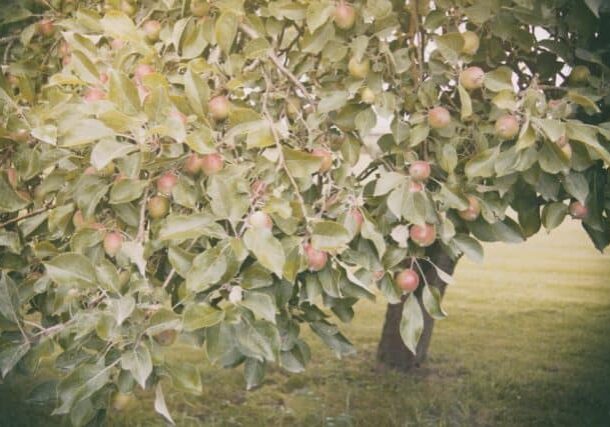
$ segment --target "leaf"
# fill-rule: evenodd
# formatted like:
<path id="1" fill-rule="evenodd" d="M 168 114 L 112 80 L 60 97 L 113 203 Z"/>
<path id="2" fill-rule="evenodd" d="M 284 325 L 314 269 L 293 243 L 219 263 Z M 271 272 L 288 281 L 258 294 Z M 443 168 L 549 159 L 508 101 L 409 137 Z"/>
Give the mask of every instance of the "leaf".
<path id="1" fill-rule="evenodd" d="M 567 135 L 570 140 L 574 140 L 582 143 L 591 148 L 606 164 L 610 165 L 610 154 L 599 142 L 597 136 L 597 130 L 594 126 L 586 125 L 574 120 L 567 121 Z"/>
<path id="2" fill-rule="evenodd" d="M 146 388 L 146 382 L 151 373 L 153 368 L 151 356 L 148 348 L 141 342 L 135 349 L 123 353 L 121 359 L 121 365 L 123 369 L 130 371 L 137 383 L 144 389 Z"/>
<path id="3" fill-rule="evenodd" d="M 202 78 L 192 70 L 192 67 L 188 67 L 184 77 L 185 91 L 186 97 L 196 114 L 201 117 L 205 117 L 205 111 L 209 97 L 209 88 Z"/>
<path id="4" fill-rule="evenodd" d="M 18 345 L 9 344 L 3 348 L 0 352 L 0 370 L 3 379 L 27 353 L 30 349 L 30 345 L 29 342 L 25 342 Z"/>
<path id="5" fill-rule="evenodd" d="M 215 308 L 206 303 L 201 303 L 199 304 L 191 304 L 186 307 L 183 314 L 183 327 L 184 331 L 189 332 L 199 329 L 209 327 L 218 324 L 224 319 L 225 315 L 224 311 Z"/>
<path id="6" fill-rule="evenodd" d="M 185 277 L 190 269 L 192 265 L 195 255 L 177 246 L 173 247 L 170 247 L 168 251 L 168 259 L 170 263 L 180 276 Z"/>
<path id="7" fill-rule="evenodd" d="M 115 159 L 124 157 L 128 154 L 137 150 L 138 148 L 136 145 L 127 143 L 119 142 L 113 139 L 104 139 L 96 144 L 91 153 L 91 163 L 96 169 L 101 170 L 113 160 Z"/>
<path id="8" fill-rule="evenodd" d="M 225 237 L 224 229 L 220 225 L 215 222 L 214 217 L 208 214 L 202 213 L 189 215 L 177 215 L 173 214 L 167 217 L 159 230 L 158 237 L 161 240 L 175 240 L 196 239 L 203 235 L 210 237 L 221 238 Z"/>
<path id="9" fill-rule="evenodd" d="M 376 182 L 374 196 L 380 196 L 388 193 L 406 181 L 406 176 L 395 172 L 382 172 L 379 178 Z"/>
<path id="10" fill-rule="evenodd" d="M 362 237 L 371 241 L 372 241 L 377 251 L 379 258 L 382 258 L 385 253 L 386 249 L 386 244 L 383 235 L 378 230 L 375 224 L 371 221 L 370 221 L 365 217 L 364 221 L 360 230 Z"/>
<path id="11" fill-rule="evenodd" d="M 285 256 L 283 248 L 281 244 L 273 235 L 271 231 L 265 228 L 251 228 L 246 231 L 243 239 L 246 246 L 255 256 L 262 266 L 275 273 L 278 277 L 282 277 L 285 261 Z"/>
<path id="12" fill-rule="evenodd" d="M 558 120 L 536 118 L 534 117 L 531 122 L 538 131 L 546 135 L 549 140 L 556 142 L 566 133 L 566 128 L 565 123 Z"/>
<path id="13" fill-rule="evenodd" d="M 419 303 L 416 296 L 414 294 L 410 294 L 404 304 L 399 329 L 402 340 L 406 347 L 414 354 L 416 354 L 417 345 L 423 330 L 424 322 L 423 314 Z"/>
<path id="14" fill-rule="evenodd" d="M 138 270 L 142 276 L 142 277 L 146 277 L 146 261 L 144 255 L 144 247 L 142 243 L 137 241 L 124 241 L 121 248 L 121 253 L 127 256 L 130 261 L 137 266 Z"/>
<path id="15" fill-rule="evenodd" d="M 197 366 L 187 363 L 182 363 L 178 362 L 167 367 L 172 380 L 172 386 L 177 390 L 196 395 L 200 395 L 202 392 L 202 386 L 201 375 Z"/>
<path id="16" fill-rule="evenodd" d="M 498 154 L 498 147 L 485 150 L 479 153 L 468 161 L 465 167 L 465 172 L 468 178 L 479 177 L 489 177 L 493 176 L 495 172 L 494 167 Z"/>
<path id="17" fill-rule="evenodd" d="M 212 154 L 217 152 L 215 145 L 214 135 L 211 129 L 205 126 L 200 124 L 199 128 L 187 135 L 186 140 L 186 144 L 194 151 L 200 154 Z"/>
<path id="18" fill-rule="evenodd" d="M 131 296 L 124 296 L 119 299 L 113 301 L 116 312 L 116 321 L 119 326 L 132 314 L 136 306 L 136 300 Z"/>
<path id="19" fill-rule="evenodd" d="M 347 244 L 352 239 L 347 229 L 342 225 L 333 221 L 318 221 L 313 226 L 313 231 L 311 241 L 313 247 L 318 250 L 335 252 L 343 250 Z"/>
<path id="20" fill-rule="evenodd" d="M 60 146 L 65 147 L 71 147 L 88 144 L 105 138 L 113 137 L 115 133 L 114 130 L 108 127 L 100 121 L 95 119 L 83 119 L 74 123 L 66 124 L 64 122 L 60 128 Z"/>
<path id="21" fill-rule="evenodd" d="M 146 180 L 124 179 L 114 183 L 110 191 L 109 204 L 122 204 L 130 202 L 140 198 L 145 188 L 150 184 Z"/>
<path id="22" fill-rule="evenodd" d="M 246 389 L 251 390 L 261 384 L 263 380 L 265 371 L 265 364 L 262 362 L 253 358 L 247 358 L 244 367 L 244 375 L 246 382 Z"/>
<path id="23" fill-rule="evenodd" d="M 589 185 L 585 176 L 581 173 L 575 172 L 570 172 L 564 179 L 563 185 L 567 192 L 579 201 L 584 204 L 589 194 Z"/>
<path id="24" fill-rule="evenodd" d="M 243 299 L 238 304 L 251 310 L 255 315 L 255 316 L 275 324 L 276 308 L 274 301 L 269 295 L 259 292 L 251 291 L 247 291 Z"/>
<path id="25" fill-rule="evenodd" d="M 192 292 L 200 292 L 205 290 L 210 286 L 216 284 L 223 277 L 227 270 L 227 257 L 224 253 L 222 245 L 217 245 L 200 254 L 194 258 L 192 266 L 187 275 L 186 280 L 187 289 Z"/>
<path id="26" fill-rule="evenodd" d="M 453 239 L 453 241 L 459 250 L 463 253 L 470 259 L 475 262 L 480 263 L 483 261 L 483 248 L 481 244 L 476 240 L 469 236 L 464 234 L 457 234 Z"/>
<path id="27" fill-rule="evenodd" d="M 427 124 L 420 124 L 413 127 L 410 132 L 410 139 L 409 143 L 411 147 L 415 147 L 424 141 L 428 138 L 430 129 Z"/>
<path id="28" fill-rule="evenodd" d="M 434 40 L 441 55 L 449 62 L 456 63 L 458 60 L 464 44 L 464 39 L 460 33 L 448 33 L 443 35 L 434 37 Z"/>
<path id="29" fill-rule="evenodd" d="M 110 379 L 111 371 L 110 366 L 105 366 L 98 364 L 83 363 L 78 366 L 71 372 L 67 376 L 62 379 L 57 388 L 57 394 L 62 402 L 61 406 L 57 408 L 53 411 L 53 415 L 67 414 L 79 402 L 90 397 L 96 392 L 104 387 Z"/>
<path id="30" fill-rule="evenodd" d="M 554 202 L 544 206 L 541 215 L 542 219 L 542 223 L 548 231 L 558 227 L 564 220 L 568 212 L 568 206 L 563 203 L 559 202 Z"/>
<path id="31" fill-rule="evenodd" d="M 458 84 L 458 90 L 460 99 L 461 109 L 461 119 L 464 120 L 472 115 L 472 102 L 469 93 L 465 90 L 461 84 Z"/>
<path id="32" fill-rule="evenodd" d="M 441 302 L 442 298 L 440 291 L 436 288 L 428 285 L 424 285 L 422 292 L 422 302 L 425 308 L 428 313 L 433 319 L 440 320 L 444 319 L 447 316 L 441 306 Z"/>
<path id="33" fill-rule="evenodd" d="M 318 113 L 322 114 L 337 110 L 343 107 L 347 102 L 349 93 L 345 91 L 335 91 L 324 97 L 322 97 L 318 105 L 317 110 Z"/>
<path id="34" fill-rule="evenodd" d="M 306 20 L 310 33 L 312 33 L 320 27 L 325 24 L 332 15 L 334 9 L 333 5 L 325 1 L 320 2 L 316 1 L 309 4 L 306 12 Z"/>
<path id="35" fill-rule="evenodd" d="M 215 35 L 217 43 L 226 55 L 228 55 L 230 51 L 237 33 L 239 17 L 235 13 L 228 11 L 224 11 L 218 18 L 215 25 Z"/>
<path id="36" fill-rule="evenodd" d="M 47 272 L 51 279 L 60 285 L 74 287 L 72 286 L 87 287 L 95 286 L 96 280 L 95 270 L 90 260 L 83 255 L 75 253 L 65 253 L 57 256 L 48 262 L 44 264 Z"/>
<path id="37" fill-rule="evenodd" d="M 486 73 L 484 81 L 484 86 L 488 89 L 494 92 L 509 91 L 514 93 L 514 88 L 512 82 L 513 70 L 506 66 L 501 66 L 490 72 Z"/>
<path id="38" fill-rule="evenodd" d="M 170 414 L 168 410 L 162 388 L 160 383 L 157 383 L 155 390 L 155 398 L 154 405 L 155 411 L 164 417 L 171 425 L 176 425 Z"/>
<path id="39" fill-rule="evenodd" d="M 293 177 L 298 178 L 305 178 L 309 177 L 318 170 L 322 161 L 321 158 L 310 154 L 306 152 L 282 147 L 282 150 L 284 154 L 286 166 Z"/>

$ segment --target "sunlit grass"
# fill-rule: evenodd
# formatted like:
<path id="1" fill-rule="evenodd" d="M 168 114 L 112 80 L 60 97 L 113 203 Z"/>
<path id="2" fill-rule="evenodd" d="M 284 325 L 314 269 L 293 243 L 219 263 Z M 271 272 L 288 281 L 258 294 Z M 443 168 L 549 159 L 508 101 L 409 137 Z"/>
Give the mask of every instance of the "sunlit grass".
<path id="1" fill-rule="evenodd" d="M 407 375 L 378 371 L 374 357 L 385 308 L 383 303 L 360 302 L 356 307 L 356 319 L 343 328 L 359 350 L 356 356 L 338 361 L 309 334 L 313 359 L 306 374 L 287 375 L 276 369 L 269 372 L 264 386 L 256 391 L 245 392 L 241 372 L 217 370 L 201 363 L 204 391 L 201 396 L 168 395 L 168 404 L 178 424 L 186 426 L 448 426 L 484 426 L 495 425 L 518 426 L 610 426 L 610 257 L 596 252 L 576 222 L 568 222 L 549 236 L 543 233 L 522 245 L 491 244 L 486 246 L 486 260 L 481 266 L 463 259 L 458 268 L 455 284 L 448 289 L 444 304 L 451 317 L 437 324 L 429 359 L 423 367 Z M 30 386 L 26 378 L 15 375 L 0 390 L 0 425 L 26 426 L 53 425 L 42 409 L 20 403 L 21 394 Z M 122 414 L 114 415 L 108 424 L 115 426 L 152 426 L 165 424 L 152 410 L 152 397 L 141 394 L 141 401 Z M 180 354 L 185 363 L 200 363 L 202 354 L 172 347 L 173 354 Z"/>

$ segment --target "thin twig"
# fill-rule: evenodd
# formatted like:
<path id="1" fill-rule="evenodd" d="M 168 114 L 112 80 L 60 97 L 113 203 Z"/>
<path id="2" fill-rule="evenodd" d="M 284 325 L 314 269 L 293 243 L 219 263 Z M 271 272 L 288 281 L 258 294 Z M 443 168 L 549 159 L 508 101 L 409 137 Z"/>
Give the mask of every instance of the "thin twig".
<path id="1" fill-rule="evenodd" d="M 51 205 L 50 205 L 22 215 L 12 219 L 0 224 L 0 229 L 4 228 L 9 225 L 39 214 L 47 211 L 53 208 L 55 206 Z"/>
<path id="2" fill-rule="evenodd" d="M 146 216 L 146 206 L 149 192 L 148 188 L 144 194 L 142 200 L 140 210 L 139 222 L 137 235 L 135 240 L 140 243 L 144 241 L 145 228 Z"/>

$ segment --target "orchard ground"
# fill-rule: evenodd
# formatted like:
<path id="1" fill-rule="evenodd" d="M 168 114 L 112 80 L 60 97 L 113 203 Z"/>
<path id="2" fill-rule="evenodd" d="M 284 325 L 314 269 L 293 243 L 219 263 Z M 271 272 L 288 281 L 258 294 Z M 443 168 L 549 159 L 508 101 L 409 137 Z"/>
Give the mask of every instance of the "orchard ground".
<path id="1" fill-rule="evenodd" d="M 358 349 L 358 355 L 339 361 L 311 335 L 306 335 L 313 348 L 313 359 L 304 375 L 285 375 L 276 369 L 270 372 L 262 388 L 252 392 L 245 392 L 241 372 L 214 369 L 201 363 L 204 391 L 202 396 L 188 396 L 185 401 L 170 393 L 166 397 L 175 421 L 182 426 L 573 426 L 610 426 L 610 256 L 597 253 L 576 221 L 569 221 L 549 235 L 543 232 L 521 245 L 487 244 L 485 264 L 477 265 L 463 259 L 458 266 L 455 284 L 449 287 L 444 303 L 450 319 L 437 323 L 428 362 L 412 374 L 405 375 L 375 370 L 375 351 L 381 328 L 385 307 L 382 301 L 357 303 L 354 323 L 342 327 Z M 0 426 L 37 426 L 68 425 L 45 415 L 48 408 L 23 403 L 23 397 L 31 386 L 28 379 L 14 372 L 0 388 Z M 109 426 L 162 426 L 163 422 L 152 409 L 152 396 L 147 394 L 123 412 L 112 416 Z M 170 349 L 186 363 L 200 363 L 200 353 L 189 353 L 177 344 Z"/>

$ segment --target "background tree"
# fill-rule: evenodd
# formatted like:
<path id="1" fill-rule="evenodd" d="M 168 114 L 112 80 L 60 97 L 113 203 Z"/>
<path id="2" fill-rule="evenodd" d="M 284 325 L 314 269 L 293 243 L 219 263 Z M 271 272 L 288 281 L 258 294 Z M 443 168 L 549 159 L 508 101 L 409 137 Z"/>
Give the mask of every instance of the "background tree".
<path id="1" fill-rule="evenodd" d="M 3 72 L 0 82 L 1 125 L 0 130 L 0 331 L 0 369 L 3 376 L 14 370 L 33 375 L 43 358 L 49 358 L 66 376 L 35 391 L 60 397 L 55 414 L 68 414 L 75 426 L 102 419 L 107 408 L 123 409 L 136 387 L 156 390 L 155 410 L 171 422 L 162 390 L 170 386 L 195 394 L 203 387 L 196 366 L 177 364 L 166 357 L 178 336 L 195 346 L 204 346 L 209 361 L 223 367 L 243 366 L 248 389 L 261 383 L 267 363 L 276 363 L 289 372 L 302 372 L 311 354 L 298 332 L 305 324 L 341 357 L 354 350 L 330 319 L 351 320 L 357 300 L 382 294 L 389 304 L 378 355 L 383 365 L 405 370 L 425 358 L 434 319 L 444 318 L 440 300 L 460 255 L 482 260 L 482 241 L 520 242 L 543 227 L 553 229 L 568 215 L 578 218 L 600 251 L 610 243 L 608 167 L 610 163 L 608 112 L 608 16 L 597 1 L 530 0 L 344 1 L 145 0 L 70 1 L 44 0 L 37 2 L 10 1 L 0 13 Z M 381 138 L 372 130 L 388 121 Z"/>

